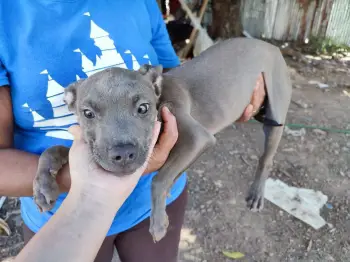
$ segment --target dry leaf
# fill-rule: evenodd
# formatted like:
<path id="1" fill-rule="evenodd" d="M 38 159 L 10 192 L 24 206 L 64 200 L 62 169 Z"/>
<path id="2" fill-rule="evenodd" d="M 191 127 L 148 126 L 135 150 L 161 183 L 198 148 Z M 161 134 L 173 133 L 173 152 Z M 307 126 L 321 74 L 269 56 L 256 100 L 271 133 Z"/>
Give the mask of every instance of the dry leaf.
<path id="1" fill-rule="evenodd" d="M 223 251 L 223 254 L 227 257 L 234 259 L 239 259 L 244 257 L 245 255 L 243 253 L 239 252 L 235 252 Z"/>
<path id="2" fill-rule="evenodd" d="M 11 233 L 11 231 L 8 224 L 4 220 L 0 218 L 0 229 L 1 231 L 5 231 L 5 233 L 9 236 Z"/>
<path id="3" fill-rule="evenodd" d="M 343 92 L 346 96 L 350 98 L 350 93 L 348 91 L 344 90 L 343 91 Z"/>

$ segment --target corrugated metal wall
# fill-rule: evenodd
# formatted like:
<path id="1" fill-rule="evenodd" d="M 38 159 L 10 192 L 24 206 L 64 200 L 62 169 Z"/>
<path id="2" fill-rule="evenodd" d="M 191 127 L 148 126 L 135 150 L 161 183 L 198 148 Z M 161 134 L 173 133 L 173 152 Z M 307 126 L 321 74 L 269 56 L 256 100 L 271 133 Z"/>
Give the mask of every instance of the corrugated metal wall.
<path id="1" fill-rule="evenodd" d="M 242 0 L 241 13 L 243 26 L 246 31 L 255 37 L 264 37 L 269 39 L 286 40 L 295 40 L 299 39 L 304 40 L 312 35 L 320 37 L 329 37 L 340 43 L 346 43 L 350 45 L 350 0 L 272 0 Z"/>
<path id="2" fill-rule="evenodd" d="M 334 5 L 331 12 L 329 23 L 327 28 L 326 35 L 332 38 L 338 39 L 338 41 L 349 44 L 350 46 L 350 0 L 338 0 L 334 2 Z"/>

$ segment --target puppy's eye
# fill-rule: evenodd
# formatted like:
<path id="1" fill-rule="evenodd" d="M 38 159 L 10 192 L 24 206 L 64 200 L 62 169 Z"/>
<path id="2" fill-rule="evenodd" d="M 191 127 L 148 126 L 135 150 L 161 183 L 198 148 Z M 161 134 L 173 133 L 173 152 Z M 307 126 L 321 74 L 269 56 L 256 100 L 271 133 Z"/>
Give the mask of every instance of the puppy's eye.
<path id="1" fill-rule="evenodd" d="M 91 111 L 86 109 L 86 110 L 83 111 L 85 117 L 89 119 L 91 119 L 95 117 L 94 113 Z"/>
<path id="2" fill-rule="evenodd" d="M 148 103 L 144 103 L 140 105 L 138 109 L 138 113 L 141 114 L 146 114 L 148 112 L 149 108 L 149 104 Z"/>

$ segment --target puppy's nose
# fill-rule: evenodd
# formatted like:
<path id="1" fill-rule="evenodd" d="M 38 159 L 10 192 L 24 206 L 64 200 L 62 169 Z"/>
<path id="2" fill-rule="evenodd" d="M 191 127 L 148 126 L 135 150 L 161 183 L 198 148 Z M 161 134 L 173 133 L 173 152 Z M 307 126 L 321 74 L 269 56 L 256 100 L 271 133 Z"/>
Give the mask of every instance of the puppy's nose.
<path id="1" fill-rule="evenodd" d="M 136 158 L 137 150 L 135 146 L 131 144 L 119 144 L 112 149 L 110 153 L 110 158 L 111 156 L 112 160 L 121 165 L 125 165 L 129 163 L 132 163 Z"/>

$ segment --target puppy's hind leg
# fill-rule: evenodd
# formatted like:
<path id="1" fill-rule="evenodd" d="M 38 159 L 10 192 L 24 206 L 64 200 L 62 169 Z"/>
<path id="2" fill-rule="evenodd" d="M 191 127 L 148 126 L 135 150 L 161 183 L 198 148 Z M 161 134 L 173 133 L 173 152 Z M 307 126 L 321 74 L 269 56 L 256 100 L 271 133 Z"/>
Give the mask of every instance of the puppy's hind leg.
<path id="1" fill-rule="evenodd" d="M 274 157 L 283 134 L 285 120 L 288 110 L 290 104 L 292 88 L 288 72 L 288 69 L 282 56 L 280 54 L 276 56 L 276 62 L 273 71 L 268 73 L 263 72 L 264 79 L 267 92 L 267 96 L 264 107 L 262 121 L 264 125 L 263 128 L 265 136 L 265 140 L 264 151 L 259 160 L 258 166 L 256 170 L 254 181 L 250 188 L 248 195 L 246 199 L 248 207 L 253 211 L 258 211 L 263 210 L 265 182 L 268 177 L 272 167 Z"/>
<path id="2" fill-rule="evenodd" d="M 273 126 L 264 124 L 263 128 L 265 136 L 265 143 L 263 155 L 260 157 L 253 184 L 251 186 L 248 195 L 246 199 L 248 207 L 253 211 L 259 211 L 263 209 L 264 201 L 264 192 L 266 179 L 267 179 L 272 168 L 273 160 L 282 136 L 284 128 L 284 126 Z"/>

